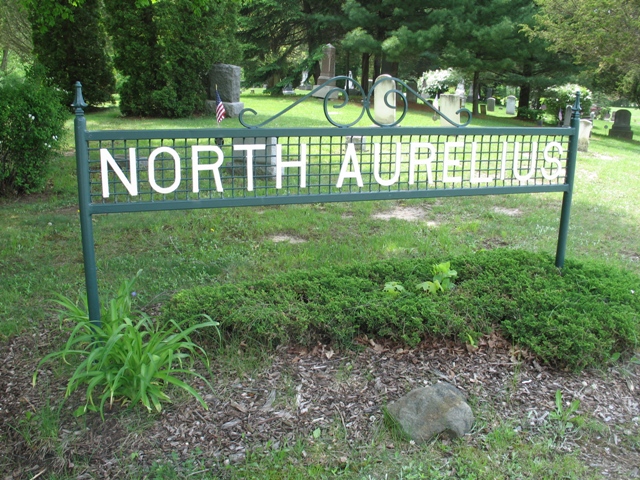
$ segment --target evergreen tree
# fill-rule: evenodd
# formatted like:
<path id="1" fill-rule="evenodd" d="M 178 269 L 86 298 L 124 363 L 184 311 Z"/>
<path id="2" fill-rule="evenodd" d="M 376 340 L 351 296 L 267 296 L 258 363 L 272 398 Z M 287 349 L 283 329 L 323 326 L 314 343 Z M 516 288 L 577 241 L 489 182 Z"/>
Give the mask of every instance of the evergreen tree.
<path id="1" fill-rule="evenodd" d="M 73 100 L 73 86 L 76 81 L 83 83 L 83 91 L 86 101 L 93 105 L 109 101 L 115 90 L 115 81 L 112 61 L 107 52 L 107 38 L 102 21 L 103 15 L 101 0 L 84 0 L 82 6 L 77 6 L 70 0 L 55 0 L 57 5 L 66 9 L 67 15 L 53 15 L 35 2 L 29 3 L 29 16 L 33 29 L 33 39 L 34 53 L 38 62 L 42 64 L 55 85 L 67 92 L 64 100 L 68 106 Z"/>
<path id="2" fill-rule="evenodd" d="M 434 50 L 443 33 L 441 22 L 445 12 L 441 7 L 441 0 L 373 0 L 369 1 L 359 0 L 346 0 L 343 8 L 345 14 L 344 23 L 348 31 L 342 43 L 344 47 L 362 55 L 362 84 L 365 90 L 368 83 L 370 58 L 373 57 L 373 71 L 372 75 L 374 79 L 383 72 L 398 77 L 400 60 L 416 55 L 424 57 Z"/>
<path id="3" fill-rule="evenodd" d="M 299 82 L 302 70 L 308 70 L 317 78 L 319 71 L 318 60 L 321 56 L 321 48 L 328 43 L 336 43 L 343 34 L 342 27 L 336 15 L 343 0 L 327 0 L 323 2 L 311 2 L 307 0 L 244 0 L 241 15 L 240 37 L 244 44 L 245 80 L 251 84 L 266 83 L 272 93 L 279 93 L 285 84 Z"/>
<path id="4" fill-rule="evenodd" d="M 108 29 L 113 38 L 116 67 L 126 78 L 121 88 L 121 111 L 126 115 L 179 117 L 187 116 L 203 108 L 206 97 L 206 79 L 209 70 L 214 63 L 233 63 L 239 59 L 240 49 L 235 37 L 238 26 L 238 2 L 233 0 L 159 0 L 137 5 L 129 0 L 104 0 L 108 15 Z"/>

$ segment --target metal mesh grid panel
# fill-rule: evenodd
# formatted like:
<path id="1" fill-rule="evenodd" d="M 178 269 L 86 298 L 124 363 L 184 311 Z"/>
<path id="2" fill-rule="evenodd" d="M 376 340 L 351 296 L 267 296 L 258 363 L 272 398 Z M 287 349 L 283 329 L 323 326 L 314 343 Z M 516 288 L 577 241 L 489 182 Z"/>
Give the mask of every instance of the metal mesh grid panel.
<path id="1" fill-rule="evenodd" d="M 369 129 L 281 135 L 268 130 L 260 136 L 241 136 L 220 132 L 220 136 L 179 136 L 181 131 L 162 132 L 158 135 L 147 131 L 144 138 L 106 138 L 110 132 L 100 132 L 102 138 L 87 140 L 91 205 L 129 204 L 139 210 L 170 208 L 169 203 L 180 202 L 182 208 L 189 208 L 188 202 L 206 202 L 206 206 L 222 206 L 265 203 L 305 203 L 317 201 L 338 201 L 406 195 L 418 197 L 489 194 L 489 189 L 500 189 L 502 194 L 523 191 L 558 191 L 558 186 L 566 185 L 566 169 L 569 135 L 562 129 L 537 134 L 535 129 L 524 130 L 494 129 L 490 135 L 472 128 L 450 134 L 433 129 Z"/>

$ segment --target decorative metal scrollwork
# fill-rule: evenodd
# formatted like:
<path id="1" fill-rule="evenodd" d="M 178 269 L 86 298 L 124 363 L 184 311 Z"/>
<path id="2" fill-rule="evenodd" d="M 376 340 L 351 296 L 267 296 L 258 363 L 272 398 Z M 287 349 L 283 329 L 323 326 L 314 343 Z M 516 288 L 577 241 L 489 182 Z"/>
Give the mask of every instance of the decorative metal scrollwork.
<path id="1" fill-rule="evenodd" d="M 407 93 L 411 93 L 433 110 L 435 114 L 441 117 L 453 126 L 458 127 L 465 127 L 471 123 L 472 113 L 466 108 L 457 109 L 456 114 L 466 113 L 468 119 L 463 123 L 458 123 L 451 119 L 434 106 L 431 102 L 409 86 L 402 80 L 389 76 L 380 76 L 372 85 L 367 95 L 358 80 L 345 76 L 336 76 L 320 85 L 277 114 L 258 124 L 252 125 L 246 122 L 244 117 L 247 112 L 257 116 L 256 110 L 249 108 L 243 109 L 239 115 L 239 122 L 248 129 L 257 129 L 270 123 L 323 89 L 326 90 L 323 102 L 324 113 L 327 120 L 333 125 L 340 128 L 347 128 L 356 125 L 364 117 L 365 113 L 374 124 L 380 127 L 395 127 L 404 119 L 408 111 L 408 101 L 405 93 L 397 86 L 399 85 L 405 88 Z M 395 109 L 399 108 L 390 101 L 391 95 L 395 95 L 402 102 L 402 112 L 399 118 L 391 123 L 387 124 L 377 121 L 371 109 L 371 100 L 377 85 L 386 81 L 394 81 L 397 87 L 387 91 L 384 97 L 384 102 L 387 107 Z M 341 123 L 334 120 L 329 113 L 329 103 L 333 101 L 331 97 L 336 93 L 342 96 L 342 103 L 333 105 L 334 110 L 345 107 L 349 102 L 349 93 L 347 89 L 334 85 L 337 80 L 345 80 L 345 85 L 351 84 L 356 87 L 351 90 L 358 90 L 362 98 L 362 110 L 356 119 L 349 123 Z"/>

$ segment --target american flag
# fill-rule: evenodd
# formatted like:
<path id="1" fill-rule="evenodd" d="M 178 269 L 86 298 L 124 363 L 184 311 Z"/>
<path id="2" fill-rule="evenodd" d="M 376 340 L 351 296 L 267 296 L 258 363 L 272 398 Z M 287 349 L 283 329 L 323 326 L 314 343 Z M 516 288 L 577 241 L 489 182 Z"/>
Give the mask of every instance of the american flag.
<path id="1" fill-rule="evenodd" d="M 226 112 L 219 93 L 217 89 L 216 90 L 216 117 L 218 124 L 225 118 Z"/>

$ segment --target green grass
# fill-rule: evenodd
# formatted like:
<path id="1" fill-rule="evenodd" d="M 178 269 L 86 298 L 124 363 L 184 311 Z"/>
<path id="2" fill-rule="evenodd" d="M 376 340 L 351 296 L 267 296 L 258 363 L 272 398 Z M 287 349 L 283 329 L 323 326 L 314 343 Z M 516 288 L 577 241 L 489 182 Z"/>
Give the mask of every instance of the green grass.
<path id="1" fill-rule="evenodd" d="M 322 268 L 339 269 L 373 262 L 426 258 L 448 259 L 499 246 L 554 256 L 559 222 L 560 193 L 424 200 L 300 205 L 211 210 L 102 215 L 93 216 L 100 291 L 107 296 L 122 280 L 144 270 L 136 287 L 140 305 L 151 310 L 185 288 L 267 280 L 283 272 Z M 444 478 L 455 474 L 459 478 L 587 478 L 595 474 L 573 454 L 567 454 L 549 443 L 552 435 L 542 432 L 524 436 L 515 425 L 484 422 L 475 427 L 483 442 L 434 443 L 424 447 L 396 443 L 392 449 L 385 446 L 396 441 L 381 427 L 369 440 L 354 446 L 340 439 L 337 428 L 318 437 L 302 437 L 288 445 L 250 450 L 245 462 L 218 470 L 227 478 L 389 478 Z M 75 298 L 85 290 L 78 218 L 74 156 L 63 156 L 53 166 L 46 193 L 25 198 L 0 200 L 0 338 L 30 334 L 57 326 L 54 304 L 49 300 L 57 293 Z M 580 152 L 567 251 L 569 261 L 596 261 L 640 275 L 640 168 L 640 142 L 609 139 L 602 121 L 596 121 L 589 152 Z M 180 120 L 124 118 L 113 108 L 87 115 L 89 129 L 191 128 L 216 127 L 215 118 L 208 116 Z M 64 447 L 52 432 L 60 426 L 57 391 L 52 387 L 51 404 L 29 418 L 16 419 L 16 425 L 37 442 L 52 442 L 51 451 Z M 188 463 L 160 459 L 151 472 L 140 471 L 131 452 L 124 450 L 117 457 L 131 478 L 183 478 L 200 470 L 202 460 L 196 456 Z M 251 375 L 269 361 L 265 352 L 236 356 L 239 347 L 228 345 L 222 352 L 228 375 Z M 299 106 L 269 126 L 327 126 L 319 100 Z M 243 96 L 242 100 L 266 119 L 291 103 L 291 98 L 275 99 L 258 94 Z M 422 209 L 423 221 L 383 220 L 371 217 L 375 213 L 389 211 L 397 207 Z M 475 126 L 507 126 L 524 124 L 498 112 L 494 115 L 473 120 Z M 429 114 L 411 111 L 402 125 L 435 125 Z M 350 105 L 335 116 L 346 120 L 359 113 L 359 105 Z M 640 111 L 632 109 L 632 127 L 640 140 Z M 289 236 L 303 243 L 275 242 L 274 236 Z M 58 345 L 46 344 L 35 355 L 40 358 Z M 135 412 L 123 414 L 122 423 L 136 423 Z M 225 119 L 222 127 L 238 127 L 237 119 Z M 49 478 L 68 478 L 61 468 Z M 67 150 L 72 150 L 73 140 L 68 138 Z M 61 371 L 53 369 L 63 384 Z"/>

